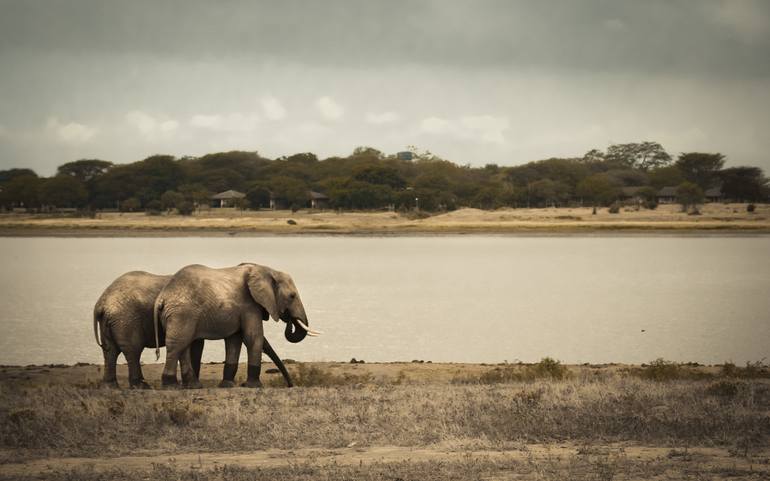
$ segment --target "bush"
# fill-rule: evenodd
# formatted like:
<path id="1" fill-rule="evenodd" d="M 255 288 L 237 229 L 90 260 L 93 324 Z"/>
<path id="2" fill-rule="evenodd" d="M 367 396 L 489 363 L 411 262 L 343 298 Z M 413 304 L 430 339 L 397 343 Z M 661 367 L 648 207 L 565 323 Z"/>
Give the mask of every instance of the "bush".
<path id="1" fill-rule="evenodd" d="M 747 212 L 751 213 L 755 212 L 756 207 L 755 204 L 752 203 L 747 205 Z"/>
<path id="2" fill-rule="evenodd" d="M 456 378 L 452 382 L 456 384 L 491 384 L 525 382 L 530 382 L 539 379 L 546 379 L 559 380 L 568 379 L 571 375 L 568 368 L 560 363 L 560 361 L 547 357 L 542 359 L 539 363 L 528 365 L 519 364 L 517 365 L 506 365 L 502 367 L 497 367 L 484 373 L 477 377 L 468 377 Z"/>
<path id="3" fill-rule="evenodd" d="M 649 200 L 644 203 L 644 207 L 647 209 L 651 210 L 655 210 L 658 206 L 658 202 L 655 200 Z"/>
<path id="4" fill-rule="evenodd" d="M 141 205 L 140 201 L 136 197 L 132 197 L 125 200 L 120 203 L 120 212 L 133 212 L 140 209 Z"/>
<path id="5" fill-rule="evenodd" d="M 608 210 L 610 214 L 618 214 L 620 210 L 620 205 L 618 202 L 614 202 L 609 208 L 609 210 Z"/>
<path id="6" fill-rule="evenodd" d="M 183 201 L 177 205 L 177 210 L 180 215 L 188 216 L 193 214 L 195 208 L 193 203 L 188 201 Z"/>
<path id="7" fill-rule="evenodd" d="M 156 199 L 151 201 L 146 205 L 145 210 L 146 214 L 156 216 L 161 214 L 162 206 L 162 202 Z"/>

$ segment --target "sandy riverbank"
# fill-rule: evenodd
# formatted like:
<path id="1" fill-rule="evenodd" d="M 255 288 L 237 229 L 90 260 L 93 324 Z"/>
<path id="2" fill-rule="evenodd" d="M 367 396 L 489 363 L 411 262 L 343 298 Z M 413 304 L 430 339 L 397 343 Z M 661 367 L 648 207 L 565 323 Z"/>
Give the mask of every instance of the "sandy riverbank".
<path id="1" fill-rule="evenodd" d="M 244 235 L 428 235 L 482 233 L 496 234 L 624 232 L 727 233 L 770 233 L 770 205 L 758 205 L 755 213 L 746 212 L 746 204 L 707 204 L 701 207 L 701 215 L 696 216 L 680 213 L 678 205 L 662 205 L 654 210 L 623 209 L 617 214 L 611 214 L 604 208 L 593 216 L 590 208 L 506 209 L 488 211 L 468 208 L 421 218 L 389 212 L 351 212 L 347 213 L 302 211 L 240 211 L 229 209 L 212 209 L 187 217 L 175 215 L 148 216 L 142 213 L 101 213 L 96 219 L 12 214 L 0 215 L 0 236 L 221 236 Z"/>
<path id="2" fill-rule="evenodd" d="M 423 362 L 353 364 L 349 363 L 288 363 L 298 388 L 284 388 L 279 374 L 264 372 L 264 389 L 215 389 L 223 365 L 205 364 L 201 373 L 204 389 L 132 391 L 99 388 L 100 365 L 0 367 L 0 479 L 196 479 L 200 480 L 245 479 L 309 480 L 314 479 L 558 479 L 766 479 L 770 474 L 770 382 L 767 367 L 704 366 L 661 364 L 649 366 L 605 365 L 564 366 L 548 362 L 531 365 L 444 364 Z M 157 388 L 160 364 L 145 365 L 146 378 Z M 126 368 L 120 365 L 119 380 L 125 384 Z"/>

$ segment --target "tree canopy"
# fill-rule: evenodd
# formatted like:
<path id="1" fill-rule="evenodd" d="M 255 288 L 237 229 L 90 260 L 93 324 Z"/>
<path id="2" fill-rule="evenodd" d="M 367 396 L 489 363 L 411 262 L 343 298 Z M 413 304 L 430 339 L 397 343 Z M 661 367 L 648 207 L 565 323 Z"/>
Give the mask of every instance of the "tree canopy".
<path id="1" fill-rule="evenodd" d="M 749 201 L 768 199 L 768 183 L 761 169 L 754 167 L 734 167 L 723 169 L 725 158 L 721 153 L 681 153 L 675 163 L 659 143 L 645 142 L 610 145 L 606 150 L 592 149 L 581 157 L 544 159 L 514 166 L 489 164 L 479 167 L 457 164 L 411 146 L 412 159 L 387 154 L 370 147 L 358 147 L 349 155 L 319 159 L 315 154 L 307 152 L 271 159 L 252 151 L 218 152 L 195 157 L 152 156 L 136 162 L 118 165 L 106 160 L 84 159 L 62 164 L 53 178 L 41 178 L 29 169 L 0 170 L 0 207 L 70 207 L 98 209 L 153 210 L 186 207 L 208 203 L 212 194 L 232 189 L 246 193 L 245 205 L 255 209 L 268 207 L 273 200 L 278 206 L 300 208 L 308 206 L 310 190 L 326 194 L 329 207 L 343 209 L 404 209 L 443 210 L 466 206 L 487 209 L 502 207 L 537 207 L 587 204 L 608 205 L 622 196 L 624 186 L 644 188 L 646 198 L 665 186 L 678 186 L 687 180 L 704 190 L 720 185 L 728 198 Z"/>

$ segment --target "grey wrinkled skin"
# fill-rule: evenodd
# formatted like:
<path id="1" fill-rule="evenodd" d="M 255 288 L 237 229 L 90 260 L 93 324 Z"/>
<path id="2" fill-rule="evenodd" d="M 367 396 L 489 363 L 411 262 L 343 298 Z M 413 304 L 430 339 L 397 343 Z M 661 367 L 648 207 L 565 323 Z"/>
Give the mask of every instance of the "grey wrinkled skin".
<path id="1" fill-rule="evenodd" d="M 155 331 L 153 323 L 153 308 L 159 293 L 172 277 L 137 271 L 131 271 L 117 278 L 101 295 L 94 308 L 94 334 L 97 342 L 102 348 L 104 359 L 104 369 L 103 384 L 108 387 L 117 387 L 116 366 L 118 356 L 122 351 L 128 364 L 129 372 L 129 384 L 131 388 L 148 389 L 149 385 L 144 381 L 140 361 L 143 348 L 156 347 Z M 192 362 L 195 373 L 199 374 L 204 339 L 197 339 L 192 342 L 191 349 Z M 283 374 L 288 386 L 292 386 L 292 382 L 282 362 L 267 341 L 264 346 L 265 351 Z M 240 350 L 240 341 L 236 349 L 236 364 L 230 368 L 230 375 L 234 377 Z M 165 346 L 165 332 L 161 330 L 157 332 L 159 346 Z"/>
<path id="2" fill-rule="evenodd" d="M 260 387 L 261 355 L 265 342 L 262 322 L 270 318 L 286 322 L 285 337 L 291 342 L 300 342 L 308 333 L 297 323 L 297 319 L 309 326 L 305 310 L 293 281 L 289 275 L 261 265 L 245 263 L 234 267 L 216 269 L 200 265 L 191 265 L 183 268 L 174 275 L 163 288 L 155 303 L 156 326 L 166 332 L 166 360 L 162 378 L 164 386 L 172 387 L 177 384 L 176 371 L 177 361 L 181 367 L 183 383 L 188 386 L 200 384 L 191 364 L 191 345 L 195 339 L 226 339 L 226 365 L 237 361 L 234 346 L 240 347 L 240 338 L 233 338 L 240 333 L 248 354 L 248 379 L 244 386 Z"/>

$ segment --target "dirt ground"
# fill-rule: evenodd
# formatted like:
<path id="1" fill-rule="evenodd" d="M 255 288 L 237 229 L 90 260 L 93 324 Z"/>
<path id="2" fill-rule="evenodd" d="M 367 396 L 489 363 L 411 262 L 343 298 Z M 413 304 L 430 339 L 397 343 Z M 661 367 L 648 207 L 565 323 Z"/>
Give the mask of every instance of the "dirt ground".
<path id="1" fill-rule="evenodd" d="M 767 369 L 688 365 L 633 366 L 616 364 L 556 367 L 542 372 L 535 365 L 429 363 L 417 361 L 408 363 L 288 363 L 297 387 L 287 390 L 270 362 L 263 365 L 263 390 L 215 388 L 222 373 L 222 364 L 204 364 L 200 375 L 205 389 L 135 391 L 100 388 L 101 365 L 0 366 L 0 479 L 213 479 L 507 479 L 530 480 L 555 479 L 770 479 L 770 386 Z M 489 383 L 491 373 L 509 372 L 545 374 L 510 383 Z M 260 438 L 248 434 L 228 445 L 222 445 L 232 422 L 254 431 Z M 162 364 L 143 365 L 146 379 L 157 389 Z M 119 364 L 118 380 L 126 386 L 127 366 Z M 667 382 L 650 380 L 645 373 L 671 377 Z M 234 413 L 245 406 L 253 406 L 248 415 Z M 253 441 L 274 433 L 262 445 Z M 240 365 L 238 380 L 243 379 L 246 366 Z M 173 402 L 186 406 L 184 411 L 175 410 Z M 296 408 L 308 411 L 297 420 Z"/>
<path id="2" fill-rule="evenodd" d="M 753 213 L 747 212 L 746 204 L 706 204 L 700 207 L 700 215 L 683 214 L 677 204 L 660 205 L 656 210 L 624 208 L 617 214 L 611 214 L 604 207 L 593 216 L 591 208 L 501 209 L 490 211 L 466 208 L 451 212 L 423 217 L 411 213 L 407 215 L 391 212 L 351 212 L 339 213 L 332 211 L 240 211 L 233 209 L 210 209 L 188 217 L 173 215 L 148 216 L 143 213 L 101 213 L 95 219 L 38 215 L 0 214 L 0 235 L 9 236 L 39 235 L 154 236 L 203 235 L 336 234 L 384 235 L 488 233 L 555 233 L 620 231 L 627 232 L 713 232 L 717 231 L 770 233 L 770 205 L 760 204 Z"/>

